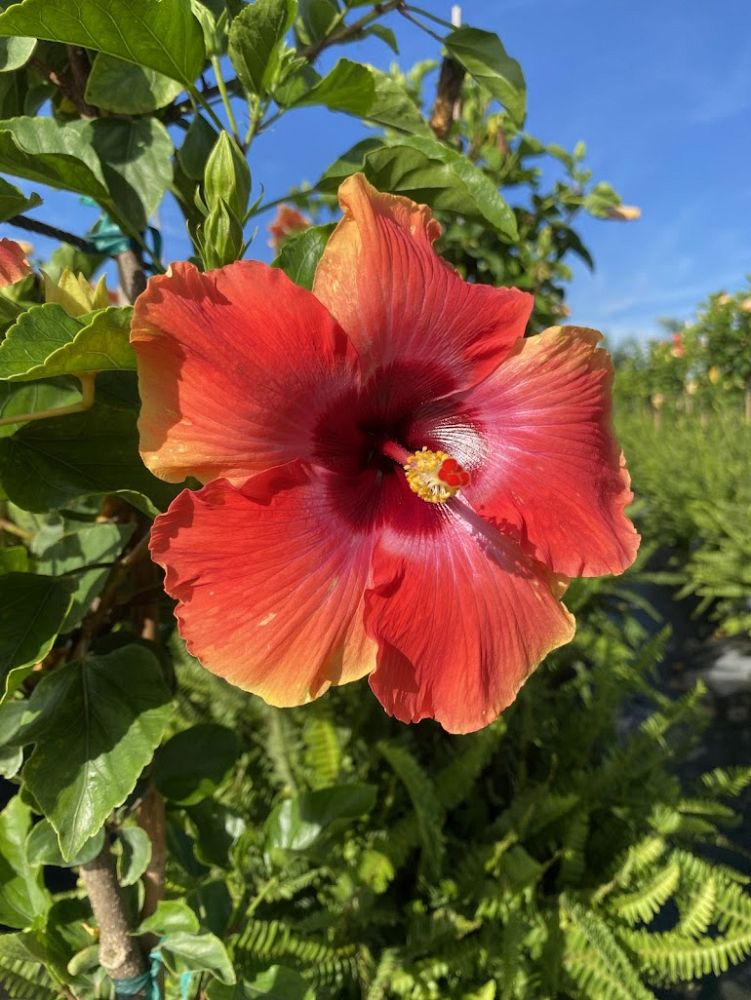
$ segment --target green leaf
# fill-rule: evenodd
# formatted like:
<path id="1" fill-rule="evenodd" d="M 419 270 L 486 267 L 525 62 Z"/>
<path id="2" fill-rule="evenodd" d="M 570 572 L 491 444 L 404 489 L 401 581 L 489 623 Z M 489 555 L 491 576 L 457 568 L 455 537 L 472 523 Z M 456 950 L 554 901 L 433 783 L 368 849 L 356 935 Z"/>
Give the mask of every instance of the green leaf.
<path id="1" fill-rule="evenodd" d="M 518 237 L 515 216 L 490 179 L 463 155 L 435 140 L 417 136 L 410 136 L 363 140 L 352 147 L 331 165 L 318 180 L 315 188 L 324 193 L 335 192 L 344 178 L 359 170 L 364 171 L 369 180 L 380 190 L 401 194 L 426 203 L 435 209 L 451 212 L 492 225 L 509 243 Z"/>
<path id="2" fill-rule="evenodd" d="M 377 37 L 387 44 L 396 55 L 400 55 L 396 36 L 393 30 L 383 25 L 375 24 L 366 30 L 365 34 Z"/>
<path id="3" fill-rule="evenodd" d="M 235 762 L 240 752 L 239 740 L 233 731 L 216 723 L 205 723 L 196 725 L 173 736 L 157 753 L 154 768 L 154 779 L 157 786 L 166 798 L 184 804 L 194 803 L 212 794 Z"/>
<path id="4" fill-rule="evenodd" d="M 171 103 L 184 88 L 181 83 L 153 69 L 127 62 L 104 53 L 99 53 L 94 60 L 86 85 L 85 101 L 98 108 L 121 114 L 145 114 L 164 107 Z"/>
<path id="5" fill-rule="evenodd" d="M 32 868 L 26 856 L 25 843 L 31 824 L 31 811 L 17 794 L 11 800 L 0 815 L 0 922 L 12 927 L 25 928 L 48 909 L 51 900 L 43 885 L 41 869 Z"/>
<path id="6" fill-rule="evenodd" d="M 256 1000 L 312 1000 L 313 992 L 309 984 L 300 974 L 293 970 L 279 965 L 275 965 L 256 976 L 248 985 L 248 996 Z"/>
<path id="7" fill-rule="evenodd" d="M 149 218 L 156 209 L 172 180 L 173 169 L 172 162 L 173 144 L 165 127 L 154 118 L 141 118 L 129 121 L 112 118 L 96 120 L 93 124 L 92 140 L 94 149 L 99 157 L 110 198 L 116 209 L 117 221 L 125 232 L 137 233 L 146 228 Z"/>
<path id="8" fill-rule="evenodd" d="M 211 798 L 206 798 L 186 810 L 197 833 L 194 851 L 198 860 L 207 865 L 214 865 L 224 868 L 230 867 L 230 849 L 247 827 L 241 816 Z"/>
<path id="9" fill-rule="evenodd" d="M 295 78 L 301 87 L 287 90 L 285 98 L 277 95 L 283 103 L 298 107 L 321 105 L 335 111 L 340 111 L 360 117 L 365 116 L 371 107 L 375 97 L 375 87 L 373 77 L 366 66 L 346 59 L 340 59 L 329 73 L 322 78 L 307 68 Z M 294 81 L 290 81 L 289 87 L 292 88 Z M 304 80 L 306 89 L 301 89 Z"/>
<path id="10" fill-rule="evenodd" d="M 0 577 L 0 701 L 4 700 L 17 686 L 35 664 L 43 660 L 52 647 L 71 605 L 71 590 L 61 581 L 41 575 L 21 573 L 7 573 Z"/>
<path id="11" fill-rule="evenodd" d="M 234 986 L 230 986 L 214 981 L 206 989 L 206 1000 L 314 1000 L 314 993 L 309 983 L 297 972 L 286 967 L 274 965 L 255 976 L 252 981 L 244 981 Z"/>
<path id="12" fill-rule="evenodd" d="M 505 107 L 515 124 L 522 127 L 526 114 L 526 85 L 519 63 L 508 55 L 498 36 L 492 33 L 470 27 L 459 27 L 445 37 L 444 43 L 451 57 L 465 68 L 468 73 Z"/>
<path id="13" fill-rule="evenodd" d="M 272 266 L 280 268 L 297 284 L 308 289 L 312 288 L 315 272 L 328 240 L 334 228 L 334 223 L 309 228 L 286 238 Z"/>
<path id="14" fill-rule="evenodd" d="M 118 879 L 121 885 L 126 886 L 135 884 L 145 872 L 151 858 L 151 841 L 146 831 L 137 825 L 121 827 L 118 833 L 118 838 L 121 844 L 121 853 L 117 861 L 117 867 Z"/>
<path id="15" fill-rule="evenodd" d="M 5 778 L 9 779 L 15 777 L 23 763 L 23 748 L 19 747 L 17 748 L 7 747 L 0 747 L 0 775 Z"/>
<path id="16" fill-rule="evenodd" d="M 295 16 L 295 3 L 291 0 L 255 0 L 255 2 L 244 7 L 238 16 L 233 19 L 229 33 L 229 56 L 243 86 L 248 92 L 262 96 L 267 93 L 279 67 L 282 44 Z"/>
<path id="17" fill-rule="evenodd" d="M 376 800 L 376 787 L 368 784 L 334 785 L 302 794 L 281 803 L 271 812 L 266 824 L 267 842 L 269 846 L 291 850 L 305 850 L 313 844 L 325 829 L 336 820 L 357 818 L 371 810 Z"/>
<path id="18" fill-rule="evenodd" d="M 194 934 L 198 932 L 200 924 L 197 916 L 184 900 L 160 900 L 154 913 L 142 921 L 137 930 L 138 935 L 151 933 L 160 935 L 184 932 Z"/>
<path id="19" fill-rule="evenodd" d="M 41 267 L 53 282 L 57 282 L 66 268 L 75 275 L 82 274 L 87 280 L 92 280 L 95 273 L 107 258 L 100 254 L 88 254 L 73 246 L 63 243 L 56 248 Z"/>
<path id="20" fill-rule="evenodd" d="M 370 138 L 358 142 L 329 166 L 316 184 L 316 190 L 325 193 L 335 193 L 343 180 L 353 173 L 362 170 L 366 154 L 384 147 L 384 139 Z"/>
<path id="21" fill-rule="evenodd" d="M 231 985 L 236 982 L 236 977 L 226 949 L 218 937 L 210 933 L 194 934 L 178 932 L 165 935 L 160 942 L 160 950 L 180 959 L 182 967 L 187 971 L 202 971 L 209 972 L 222 982 Z"/>
<path id="22" fill-rule="evenodd" d="M 45 865 L 59 867 L 72 867 L 87 863 L 95 858 L 101 851 L 105 842 L 105 833 L 103 829 L 86 842 L 78 853 L 69 860 L 64 859 L 60 851 L 57 834 L 48 820 L 42 819 L 31 830 L 26 840 L 26 852 L 29 865 Z"/>
<path id="23" fill-rule="evenodd" d="M 40 204 L 41 200 L 38 195 L 25 196 L 19 189 L 0 177 L 0 221 L 5 221 Z"/>
<path id="24" fill-rule="evenodd" d="M 10 499 L 26 510 L 39 512 L 62 507 L 83 496 L 119 493 L 148 513 L 166 508 L 180 489 L 156 479 L 142 464 L 138 451 L 139 440 L 135 411 L 101 402 L 84 412 L 28 424 L 11 437 L 0 441 L 0 483 Z"/>
<path id="25" fill-rule="evenodd" d="M 16 546 L 10 546 L 0 549 L 0 574 L 10 573 L 12 572 L 25 573 L 28 568 L 28 552 L 26 548 L 20 544 Z"/>
<path id="26" fill-rule="evenodd" d="M 197 181 L 203 179 L 206 163 L 218 137 L 217 132 L 200 114 L 196 114 L 191 123 L 182 146 L 178 151 L 177 156 L 179 163 L 187 177 Z"/>
<path id="27" fill-rule="evenodd" d="M 101 593 L 109 574 L 109 568 L 84 570 L 85 565 L 114 562 L 134 530 L 132 524 L 84 523 L 74 532 L 68 533 L 46 546 L 40 548 L 35 546 L 37 554 L 36 565 L 38 571 L 54 576 L 70 574 L 68 578 L 73 588 L 71 607 L 60 629 L 62 633 L 69 632 L 79 624 L 93 600 Z"/>
<path id="28" fill-rule="evenodd" d="M 30 37 L 12 37 L 0 39 L 0 72 L 14 71 L 24 66 L 31 56 L 37 43 L 37 39 Z"/>
<path id="29" fill-rule="evenodd" d="M 279 104 L 290 107 L 322 106 L 410 133 L 428 136 L 433 135 L 415 103 L 399 81 L 369 65 L 365 65 L 341 58 L 325 77 L 321 77 L 309 66 L 303 66 L 274 93 Z"/>
<path id="30" fill-rule="evenodd" d="M 300 14 L 300 23 L 305 41 L 314 44 L 325 38 L 339 13 L 339 8 L 336 0 L 300 0 L 299 4 Z"/>
<path id="31" fill-rule="evenodd" d="M 434 209 L 447 211 L 489 223 L 502 238 L 512 243 L 518 236 L 515 217 L 491 180 L 462 154 L 434 140 L 418 137 L 404 137 L 365 154 L 363 171 L 378 190 L 405 195 L 419 202 L 426 202 Z"/>
<path id="32" fill-rule="evenodd" d="M 22 116 L 0 122 L 0 170 L 16 176 L 43 183 L 52 187 L 90 196 L 99 202 L 108 203 L 109 196 L 100 161 L 93 148 L 93 127 L 91 122 L 77 121 L 59 124 L 51 118 Z M 0 22 L 6 15 L 0 15 Z"/>
<path id="33" fill-rule="evenodd" d="M 204 62 L 204 47 L 201 27 L 192 14 L 189 4 L 180 0 L 67 0 L 24 0 L 0 15 L 0 35 L 26 36 L 85 47 L 151 68 L 187 85 L 192 85 Z"/>
<path id="34" fill-rule="evenodd" d="M 25 720 L 11 739 L 15 745 L 35 743 L 34 751 L 23 769 L 24 783 L 56 831 L 63 856 L 70 861 L 102 827 L 109 814 L 128 797 L 159 742 L 171 715 L 171 695 L 165 684 L 160 662 L 142 646 L 130 645 L 103 656 L 92 656 L 85 662 L 70 663 L 43 677 L 28 701 Z"/>
<path id="35" fill-rule="evenodd" d="M 373 101 L 365 116 L 369 120 L 398 130 L 416 135 L 431 136 L 432 132 L 416 104 L 402 84 L 391 76 L 372 67 L 366 67 L 372 78 L 374 87 Z"/>
<path id="36" fill-rule="evenodd" d="M 28 381 L 68 374 L 77 374 L 114 370 L 136 370 L 135 356 L 128 340 L 132 308 L 108 308 L 77 318 L 69 316 L 60 306 L 53 304 L 35 305 L 24 312 L 10 329 L 0 347 L 0 378 L 12 381 Z"/>
<path id="37" fill-rule="evenodd" d="M 82 397 L 79 384 L 72 379 L 60 378 L 60 379 L 30 383 L 12 383 L 0 380 L 0 417 L 6 418 L 17 417 L 80 402 Z M 0 439 L 13 435 L 26 421 L 16 423 L 0 425 Z"/>

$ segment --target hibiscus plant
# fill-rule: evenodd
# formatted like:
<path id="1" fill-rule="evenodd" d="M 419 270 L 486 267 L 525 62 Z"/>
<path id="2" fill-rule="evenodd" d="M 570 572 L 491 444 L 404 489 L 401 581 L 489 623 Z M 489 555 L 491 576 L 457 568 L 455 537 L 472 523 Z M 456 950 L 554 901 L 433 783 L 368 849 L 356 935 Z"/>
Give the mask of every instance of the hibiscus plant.
<path id="1" fill-rule="evenodd" d="M 626 510 L 633 493 L 611 421 L 612 364 L 596 330 L 560 327 L 571 255 L 592 262 L 573 225 L 578 211 L 624 220 L 639 214 L 585 169 L 581 144 L 571 153 L 525 134 L 525 78 L 494 33 L 455 25 L 404 0 L 28 0 L 0 4 L 0 171 L 0 210 L 9 230 L 0 241 L 0 775 L 0 984 L 12 998 L 388 998 L 652 998 L 658 986 L 719 972 L 751 951 L 751 907 L 737 869 L 704 860 L 701 844 L 721 841 L 749 772 L 711 770 L 687 791 L 670 768 L 689 749 L 701 719 L 701 691 L 672 702 L 648 682 L 665 637 L 650 639 L 629 611 L 634 594 L 616 578 L 636 560 L 639 539 Z M 295 188 L 270 228 L 278 258 L 263 264 L 258 229 L 285 199 L 268 199 L 254 143 L 283 115 L 315 106 L 356 117 L 371 129 L 311 186 Z M 385 71 L 328 50 L 367 38 L 395 47 L 401 18 L 426 30 L 441 66 Z M 184 219 L 188 260 L 177 259 L 155 214 L 168 194 Z M 623 736 L 623 705 L 637 692 L 650 708 Z M 101 213 L 92 227 L 78 223 L 80 198 Z M 32 243 L 41 237 L 59 244 L 44 260 Z"/>

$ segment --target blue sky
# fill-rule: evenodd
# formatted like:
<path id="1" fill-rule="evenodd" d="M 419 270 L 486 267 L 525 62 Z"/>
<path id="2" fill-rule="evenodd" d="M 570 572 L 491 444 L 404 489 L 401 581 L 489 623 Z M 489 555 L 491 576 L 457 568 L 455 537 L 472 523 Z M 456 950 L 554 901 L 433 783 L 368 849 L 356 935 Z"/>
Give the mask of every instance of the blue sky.
<path id="1" fill-rule="evenodd" d="M 528 88 L 528 130 L 542 140 L 572 148 L 579 138 L 587 143 L 587 161 L 597 179 L 608 180 L 628 203 L 642 208 L 642 220 L 628 224 L 582 218 L 580 230 L 598 265 L 594 275 L 577 266 L 569 298 L 574 322 L 603 329 L 613 341 L 656 334 L 660 315 L 686 319 L 700 300 L 713 290 L 739 288 L 751 269 L 751 8 L 750 0 L 608 0 L 464 0 L 462 22 L 495 31 L 525 71 Z M 256 195 L 262 185 L 268 199 L 282 196 L 290 186 L 316 179 L 329 162 L 364 134 L 357 121 L 319 109 L 305 109 L 290 113 L 255 144 L 250 157 Z M 421 58 L 439 58 L 439 44 L 394 13 L 384 21 L 395 29 L 400 45 L 399 64 L 405 69 Z M 328 52 L 320 67 L 326 69 L 342 54 L 386 68 L 395 56 L 380 42 L 373 40 Z M 64 195 L 51 193 L 48 210 L 37 215 L 80 232 L 86 227 L 85 212 Z M 189 254 L 177 211 L 167 203 L 160 216 L 168 258 Z M 249 255 L 269 259 L 266 230 L 260 230 Z M 421 7 L 448 18 L 451 4 L 442 0 L 422 0 Z M 45 241 L 34 240 L 41 253 Z"/>

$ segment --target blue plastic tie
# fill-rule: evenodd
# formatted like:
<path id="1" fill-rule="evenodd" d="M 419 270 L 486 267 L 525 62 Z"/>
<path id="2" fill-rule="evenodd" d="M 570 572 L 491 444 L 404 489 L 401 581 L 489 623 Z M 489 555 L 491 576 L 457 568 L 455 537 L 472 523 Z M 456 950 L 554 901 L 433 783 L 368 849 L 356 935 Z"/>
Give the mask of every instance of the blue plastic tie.
<path id="1" fill-rule="evenodd" d="M 190 991 L 194 973 L 191 971 L 183 972 L 180 978 L 180 992 L 181 1000 L 190 1000 Z"/>
<path id="2" fill-rule="evenodd" d="M 113 257 L 128 250 L 139 251 L 139 246 L 137 242 L 126 235 L 112 220 L 107 213 L 103 213 L 97 221 L 85 234 L 85 238 L 91 245 L 95 252 L 106 256 Z M 161 261 L 162 241 L 160 232 L 154 226 L 148 226 L 143 235 L 144 239 L 150 241 L 148 248 L 154 260 Z M 96 206 L 96 202 L 88 196 L 84 196 L 79 199 L 82 204 Z"/>
<path id="3" fill-rule="evenodd" d="M 116 998 L 126 998 L 136 996 L 144 991 L 147 1000 L 162 1000 L 162 995 L 159 983 L 159 974 L 163 961 L 162 953 L 155 949 L 149 955 L 150 966 L 147 971 L 137 976 L 113 980 Z"/>

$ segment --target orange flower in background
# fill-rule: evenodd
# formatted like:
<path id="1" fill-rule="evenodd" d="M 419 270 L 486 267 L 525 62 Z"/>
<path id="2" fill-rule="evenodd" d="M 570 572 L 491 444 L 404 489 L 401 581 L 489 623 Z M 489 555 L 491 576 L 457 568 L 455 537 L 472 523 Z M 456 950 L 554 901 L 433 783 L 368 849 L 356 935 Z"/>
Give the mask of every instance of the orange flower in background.
<path id="1" fill-rule="evenodd" d="M 271 236 L 270 246 L 278 250 L 286 238 L 293 233 L 306 229 L 311 225 L 311 220 L 295 208 L 287 205 L 280 205 L 274 220 L 268 225 L 267 229 Z"/>
<path id="2" fill-rule="evenodd" d="M 374 190 L 360 174 L 343 182 L 339 195 L 344 214 L 319 263 L 312 293 L 293 284 L 281 271 L 244 261 L 204 274 L 185 262 L 153 280 L 136 304 L 133 331 L 143 405 L 140 419 L 141 453 L 150 470 L 172 482 L 192 474 L 207 485 L 182 492 L 152 527 L 151 554 L 166 571 L 165 588 L 178 602 L 176 614 L 189 649 L 207 668 L 278 706 L 298 705 L 365 674 L 386 711 L 407 723 L 434 717 L 450 732 L 468 732 L 485 726 L 513 701 L 524 680 L 549 651 L 573 638 L 574 620 L 560 601 L 569 577 L 619 573 L 633 561 L 639 539 L 623 510 L 633 496 L 610 422 L 611 363 L 594 330 L 556 327 L 524 340 L 533 297 L 518 290 L 465 283 L 431 248 L 441 229 L 425 206 Z"/>
<path id="3" fill-rule="evenodd" d="M 685 349 L 682 340 L 682 336 L 680 332 L 674 332 L 672 335 L 672 346 L 670 350 L 671 355 L 675 358 L 682 358 L 685 354 Z"/>
<path id="4" fill-rule="evenodd" d="M 15 283 L 31 273 L 31 268 L 23 248 L 16 242 L 3 237 L 0 241 L 0 287 Z"/>

